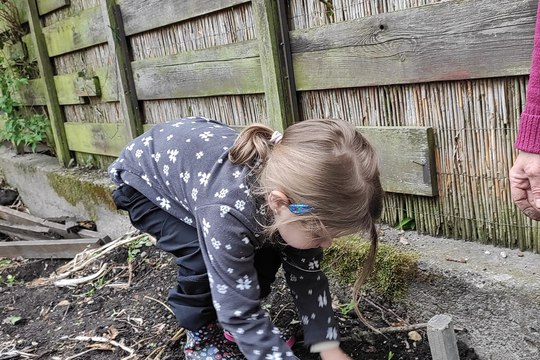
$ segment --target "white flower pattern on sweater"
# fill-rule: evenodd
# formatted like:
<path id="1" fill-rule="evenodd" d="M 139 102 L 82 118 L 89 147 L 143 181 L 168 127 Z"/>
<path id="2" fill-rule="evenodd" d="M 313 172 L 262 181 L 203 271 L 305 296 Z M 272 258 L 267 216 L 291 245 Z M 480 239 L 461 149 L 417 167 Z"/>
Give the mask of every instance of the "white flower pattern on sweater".
<path id="1" fill-rule="evenodd" d="M 260 305 L 259 294 L 260 290 L 253 262 L 255 250 L 262 245 L 263 238 L 260 234 L 260 228 L 254 218 L 259 213 L 245 180 L 249 168 L 228 162 L 228 150 L 238 135 L 234 130 L 216 121 L 202 118 L 187 118 L 157 125 L 128 144 L 119 157 L 109 168 L 112 180 L 118 185 L 129 184 L 167 212 L 188 224 L 197 228 L 200 235 L 200 243 L 210 282 L 214 308 L 223 327 L 237 336 L 237 344 L 248 359 L 298 359 L 280 337 L 279 332 Z M 296 303 L 304 329 L 304 341 L 307 345 L 330 340 L 338 340 L 337 326 L 332 311 L 327 279 L 318 266 L 323 256 L 320 249 L 302 250 L 286 247 L 282 251 L 282 261 L 287 281 Z"/>

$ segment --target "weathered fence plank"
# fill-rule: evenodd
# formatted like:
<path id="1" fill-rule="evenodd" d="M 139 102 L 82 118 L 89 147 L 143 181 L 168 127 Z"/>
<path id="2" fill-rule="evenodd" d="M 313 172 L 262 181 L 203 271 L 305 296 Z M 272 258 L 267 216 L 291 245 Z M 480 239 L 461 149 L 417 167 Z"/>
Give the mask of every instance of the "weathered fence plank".
<path id="1" fill-rule="evenodd" d="M 434 157 L 434 140 L 432 128 L 422 127 L 383 127 L 356 127 L 376 149 L 380 160 L 381 181 L 384 190 L 390 192 L 429 196 L 435 196 L 438 192 L 436 181 L 436 169 Z"/>
<path id="2" fill-rule="evenodd" d="M 58 98 L 60 105 L 66 105 L 85 104 L 85 99 L 80 97 L 77 93 L 76 85 L 76 81 L 79 77 L 78 73 L 67 74 L 54 76 L 54 80 Z M 88 70 L 88 77 L 96 77 L 99 81 L 101 93 L 100 94 L 100 100 L 104 102 L 113 102 L 118 101 L 118 96 L 116 74 L 111 68 L 101 68 L 93 70 Z M 33 106 L 46 105 L 46 87 L 42 78 L 30 80 L 28 85 L 22 85 L 18 94 L 15 94 L 14 98 L 23 105 Z"/>
<path id="3" fill-rule="evenodd" d="M 70 5 L 70 0 L 38 0 L 37 3 L 40 16 L 51 12 L 66 6 Z"/>
<path id="4" fill-rule="evenodd" d="M 381 14 L 356 20 L 305 30 L 292 31 L 290 35 L 297 90 L 307 90 L 452 80 L 529 74 L 537 1 L 527 0 L 466 0 L 462 1 L 451 1 L 399 11 Z"/>
<path id="5" fill-rule="evenodd" d="M 83 10 L 76 15 L 65 19 L 43 29 L 49 54 L 52 57 L 82 49 L 107 42 L 107 29 L 99 6 Z"/>
<path id="6" fill-rule="evenodd" d="M 138 98 L 142 100 L 180 98 L 220 95 L 229 95 L 255 93 L 263 93 L 261 68 L 256 41 L 247 41 L 239 43 L 192 51 L 171 56 L 137 61 L 132 64 Z"/>
<path id="7" fill-rule="evenodd" d="M 52 67 L 45 43 L 45 39 L 42 30 L 36 3 L 36 0 L 27 0 L 30 28 L 37 54 L 39 70 L 42 78 L 45 84 L 46 92 L 46 101 L 48 115 L 55 144 L 56 155 L 59 161 L 63 166 L 67 167 L 71 159 L 64 128 L 64 116 L 58 100 Z"/>
<path id="8" fill-rule="evenodd" d="M 131 35 L 179 22 L 234 6 L 249 2 L 249 0 L 183 0 L 181 5 L 175 0 L 124 0 L 119 2 L 125 26 L 125 31 L 127 35 Z"/>
<path id="9" fill-rule="evenodd" d="M 388 192 L 411 194 L 426 196 L 433 196 L 437 194 L 437 187 L 435 175 L 435 167 L 433 155 L 433 133 L 431 128 L 421 127 L 386 127 L 356 127 L 369 140 L 377 150 L 380 160 L 381 177 L 384 190 Z M 116 123 L 79 123 L 67 122 L 65 127 L 70 150 L 87 153 L 111 156 L 117 156 L 127 143 L 123 136 L 124 124 Z M 145 131 L 151 128 L 153 124 L 144 124 Z M 237 131 L 241 131 L 241 127 L 237 127 Z"/>
<path id="10" fill-rule="evenodd" d="M 130 140 L 143 133 L 142 122 L 142 115 L 139 106 L 133 75 L 127 42 L 119 6 L 116 4 L 115 0 L 102 0 L 101 5 L 102 16 L 107 26 L 107 38 L 109 50 L 113 54 L 113 58 L 117 75 L 118 92 L 120 104 L 125 124 L 125 129 L 124 133 L 126 140 Z"/>
<path id="11" fill-rule="evenodd" d="M 43 240 L 14 241 L 8 242 L 0 242 L 0 257 L 13 258 L 19 257 L 30 258 L 43 258 L 47 259 L 52 258 L 72 258 L 79 253 L 86 249 L 97 248 L 103 244 L 102 240 L 98 238 L 86 238 L 84 239 Z"/>
<path id="12" fill-rule="evenodd" d="M 293 123 L 294 118 L 293 111 L 287 78 L 285 57 L 282 50 L 283 43 L 281 33 L 281 27 L 279 17 L 279 10 L 275 0 L 252 0 L 253 14 L 259 47 L 262 76 L 266 102 L 267 116 L 271 124 L 274 129 L 283 130 L 289 125 Z"/>
<path id="13" fill-rule="evenodd" d="M 118 156 L 120 152 L 128 142 L 125 136 L 125 125 L 122 123 L 77 123 L 69 122 L 65 124 L 66 134 L 70 150 L 80 152 L 110 156 Z"/>

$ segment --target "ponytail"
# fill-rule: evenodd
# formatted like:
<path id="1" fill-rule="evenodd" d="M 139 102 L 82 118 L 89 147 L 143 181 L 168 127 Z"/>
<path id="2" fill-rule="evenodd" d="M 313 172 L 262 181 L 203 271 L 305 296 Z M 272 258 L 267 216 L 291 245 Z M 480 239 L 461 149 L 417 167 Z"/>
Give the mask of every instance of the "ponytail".
<path id="1" fill-rule="evenodd" d="M 354 308 L 355 312 L 359 318 L 367 327 L 378 333 L 380 332 L 372 326 L 365 318 L 362 314 L 359 307 L 359 303 L 361 298 L 361 289 L 365 283 L 370 274 L 374 268 L 377 251 L 378 239 L 377 229 L 374 220 L 372 220 L 370 231 L 370 247 L 368 255 L 363 265 L 362 271 L 360 275 L 355 282 L 353 287 L 352 300 L 354 304 Z"/>
<path id="2" fill-rule="evenodd" d="M 271 148 L 273 145 L 270 141 L 274 132 L 270 127 L 262 124 L 252 124 L 242 130 L 229 152 L 229 159 L 232 163 L 239 164 L 244 164 L 253 168 L 258 162 L 264 162 L 269 156 Z"/>

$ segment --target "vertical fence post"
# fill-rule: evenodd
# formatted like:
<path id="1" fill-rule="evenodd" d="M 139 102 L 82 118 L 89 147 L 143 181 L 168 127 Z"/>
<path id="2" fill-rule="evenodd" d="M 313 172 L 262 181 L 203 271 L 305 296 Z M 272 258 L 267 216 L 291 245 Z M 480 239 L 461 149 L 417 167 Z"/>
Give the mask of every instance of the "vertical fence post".
<path id="1" fill-rule="evenodd" d="M 65 167 L 67 167 L 72 157 L 70 153 L 64 126 L 64 115 L 59 102 L 54 79 L 54 75 L 51 61 L 49 57 L 45 38 L 43 34 L 38 11 L 37 0 L 27 0 L 28 16 L 28 20 L 30 27 L 31 36 L 35 46 L 40 74 L 45 86 L 45 94 L 48 114 L 53 135 L 55 146 L 56 155 L 60 163 Z"/>
<path id="2" fill-rule="evenodd" d="M 451 316 L 447 315 L 436 315 L 429 320 L 427 330 L 428 339 L 433 360 L 459 360 L 459 353 Z"/>
<path id="3" fill-rule="evenodd" d="M 285 44 L 284 40 L 289 38 L 282 38 L 282 31 L 280 21 L 280 13 L 276 0 L 253 0 L 252 2 L 255 25 L 259 45 L 260 59 L 262 70 L 263 84 L 265 92 L 267 115 L 271 124 L 275 129 L 283 130 L 289 125 L 298 120 L 297 111 L 295 115 L 296 104 L 291 103 L 296 101 L 295 91 L 291 91 L 287 70 L 287 66 L 286 57 L 283 50 Z"/>
<path id="4" fill-rule="evenodd" d="M 131 65 L 127 41 L 120 9 L 115 0 L 101 0 L 101 6 L 104 23 L 107 28 L 108 34 L 108 41 L 109 51 L 113 54 L 118 80 L 118 89 L 119 99 L 126 130 L 126 140 L 129 141 L 134 138 L 143 133 L 143 126 L 142 115 L 139 107 Z"/>

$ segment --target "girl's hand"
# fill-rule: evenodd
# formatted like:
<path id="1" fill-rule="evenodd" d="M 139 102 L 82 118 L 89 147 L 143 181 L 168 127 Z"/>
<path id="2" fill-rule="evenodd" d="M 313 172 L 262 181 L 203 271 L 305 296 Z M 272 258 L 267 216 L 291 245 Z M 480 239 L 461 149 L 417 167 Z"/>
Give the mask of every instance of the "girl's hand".
<path id="1" fill-rule="evenodd" d="M 320 356 L 322 360 L 353 360 L 349 356 L 342 351 L 340 347 L 331 349 L 320 352 Z"/>

